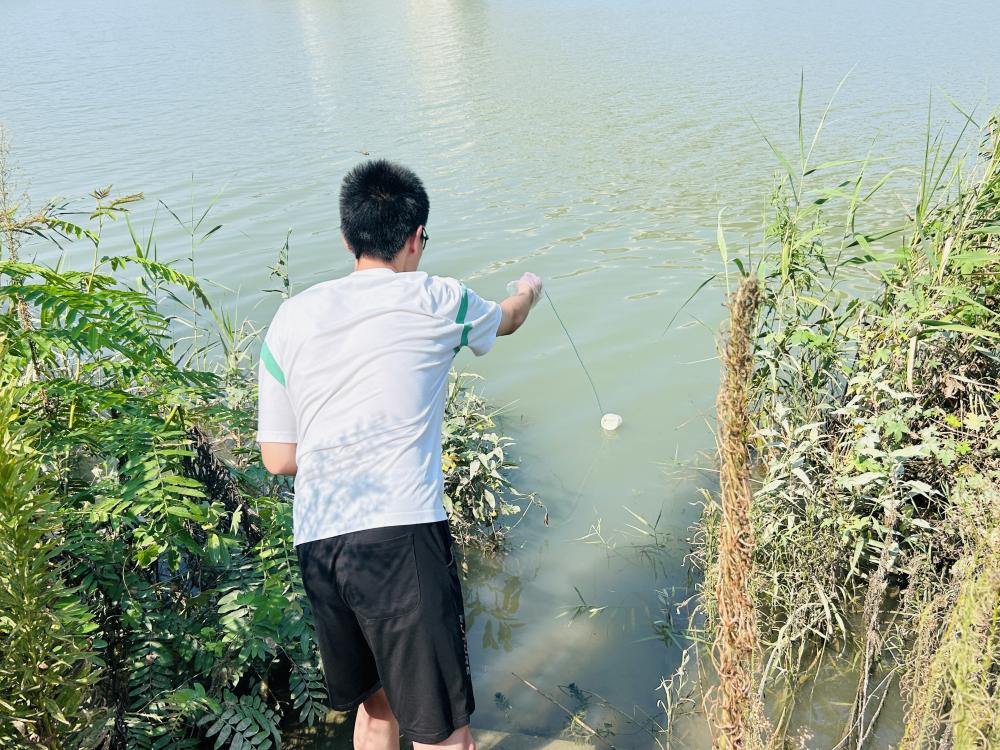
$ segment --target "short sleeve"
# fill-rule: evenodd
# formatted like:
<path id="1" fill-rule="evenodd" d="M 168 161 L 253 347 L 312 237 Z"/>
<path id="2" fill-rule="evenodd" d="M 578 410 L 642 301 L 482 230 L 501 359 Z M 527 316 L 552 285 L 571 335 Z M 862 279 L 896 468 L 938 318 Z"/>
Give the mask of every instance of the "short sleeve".
<path id="1" fill-rule="evenodd" d="M 465 307 L 465 314 L 459 347 L 468 346 L 476 356 L 482 356 L 491 350 L 496 339 L 502 316 L 502 310 L 498 303 L 484 299 L 463 285 L 462 290 Z"/>
<path id="2" fill-rule="evenodd" d="M 279 354 L 281 349 L 276 326 L 272 323 L 261 349 L 258 374 L 258 421 L 257 442 L 296 443 L 298 439 L 295 416 L 287 390 L 285 372 L 279 360 Z"/>

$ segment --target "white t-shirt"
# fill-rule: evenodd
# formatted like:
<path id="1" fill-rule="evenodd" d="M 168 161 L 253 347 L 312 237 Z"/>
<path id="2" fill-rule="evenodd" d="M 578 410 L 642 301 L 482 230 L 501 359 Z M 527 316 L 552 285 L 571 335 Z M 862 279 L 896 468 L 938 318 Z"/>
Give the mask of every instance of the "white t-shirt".
<path id="1" fill-rule="evenodd" d="M 464 345 L 480 356 L 492 348 L 501 319 L 501 307 L 476 295 L 456 280 L 418 272 L 398 273 L 379 267 L 318 284 L 284 302 L 275 314 L 262 348 L 259 372 L 258 442 L 296 443 L 297 469 L 293 510 L 295 545 L 364 529 L 444 520 L 441 433 L 449 373 L 454 356 Z"/>

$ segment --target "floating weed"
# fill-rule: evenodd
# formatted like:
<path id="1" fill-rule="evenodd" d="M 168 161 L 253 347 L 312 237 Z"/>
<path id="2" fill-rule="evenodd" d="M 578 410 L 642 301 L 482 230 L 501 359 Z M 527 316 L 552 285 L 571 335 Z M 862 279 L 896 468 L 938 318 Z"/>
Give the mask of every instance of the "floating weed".
<path id="1" fill-rule="evenodd" d="M 604 532 L 603 519 L 598 519 L 591 527 L 587 534 L 574 540 L 593 546 L 602 547 L 609 557 L 615 557 L 631 564 L 647 567 L 655 574 L 668 575 L 669 553 L 676 548 L 676 540 L 672 534 L 660 528 L 662 513 L 652 522 L 624 505 L 621 507 L 634 519 L 635 523 L 626 523 L 621 531 Z"/>

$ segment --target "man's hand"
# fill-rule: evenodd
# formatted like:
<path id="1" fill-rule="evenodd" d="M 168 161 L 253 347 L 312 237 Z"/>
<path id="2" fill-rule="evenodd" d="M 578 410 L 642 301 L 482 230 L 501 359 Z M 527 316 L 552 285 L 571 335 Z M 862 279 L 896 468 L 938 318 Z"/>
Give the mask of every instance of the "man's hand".
<path id="1" fill-rule="evenodd" d="M 497 336 L 505 336 L 513 333 L 524 323 L 530 310 L 541 297 L 543 290 L 543 284 L 541 278 L 530 272 L 526 272 L 516 283 L 517 292 L 501 302 L 502 319 L 497 332 Z"/>
<path id="2" fill-rule="evenodd" d="M 266 469 L 272 474 L 294 476 L 297 470 L 296 457 L 297 443 L 287 443 L 261 442 L 260 446 L 263 463 Z"/>
<path id="3" fill-rule="evenodd" d="M 532 307 L 539 301 L 543 292 L 543 283 L 541 278 L 532 272 L 525 272 L 520 279 L 515 282 L 519 293 L 531 293 L 533 296 Z"/>

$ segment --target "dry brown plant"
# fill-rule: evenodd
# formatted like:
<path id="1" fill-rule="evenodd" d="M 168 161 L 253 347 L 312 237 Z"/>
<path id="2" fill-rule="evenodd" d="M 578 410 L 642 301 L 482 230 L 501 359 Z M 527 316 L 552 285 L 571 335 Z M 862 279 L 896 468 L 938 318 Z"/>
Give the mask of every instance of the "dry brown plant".
<path id="1" fill-rule="evenodd" d="M 852 745 L 858 750 L 864 746 L 872 732 L 890 688 L 890 682 L 887 678 L 879 684 L 879 700 L 875 704 L 872 692 L 872 679 L 884 647 L 885 629 L 881 621 L 883 612 L 888 581 L 888 574 L 894 554 L 893 534 L 898 520 L 898 511 L 901 501 L 898 491 L 886 500 L 883 526 L 888 530 L 876 570 L 870 576 L 864 602 L 863 620 L 864 624 L 864 652 L 859 683 L 849 717 L 844 737 L 845 747 Z"/>
<path id="2" fill-rule="evenodd" d="M 755 277 L 747 277 L 731 300 L 729 333 L 722 350 L 722 374 L 717 406 L 722 518 L 719 533 L 719 570 L 715 593 L 718 611 L 714 656 L 720 683 L 714 730 L 714 746 L 723 750 L 735 750 L 757 746 L 762 713 L 758 710 L 753 674 L 759 646 L 756 613 L 748 585 L 753 563 L 754 538 L 750 515 L 752 498 L 748 446 L 751 428 L 748 410 L 748 390 L 753 364 L 753 335 L 755 316 L 761 300 L 760 285 Z"/>
<path id="3" fill-rule="evenodd" d="M 10 165 L 10 141 L 5 129 L 0 125 L 0 250 L 5 249 L 8 259 L 14 262 L 19 260 L 21 222 L 16 216 L 20 201 L 15 198 L 16 188 L 13 177 L 13 171 Z M 23 329 L 27 330 L 31 328 L 30 316 L 26 302 L 22 298 L 17 298 L 16 307 L 18 317 Z M 0 259 L 4 256 L 0 251 Z"/>

